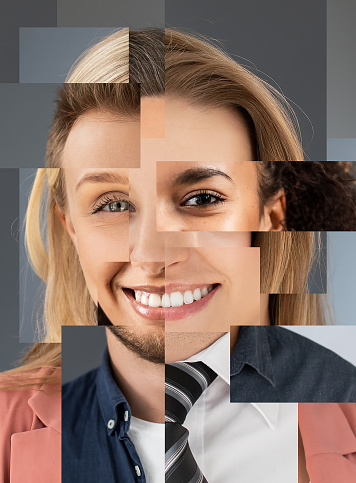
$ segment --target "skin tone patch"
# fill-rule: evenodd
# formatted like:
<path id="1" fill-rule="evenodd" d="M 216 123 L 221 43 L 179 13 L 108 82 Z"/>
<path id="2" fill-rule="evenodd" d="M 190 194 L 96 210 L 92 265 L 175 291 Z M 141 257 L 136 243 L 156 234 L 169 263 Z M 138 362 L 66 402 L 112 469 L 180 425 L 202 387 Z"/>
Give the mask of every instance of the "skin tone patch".
<path id="1" fill-rule="evenodd" d="M 109 168 L 119 168 L 140 167 L 140 123 L 138 119 L 129 119 L 107 112 L 90 111 L 81 116 L 75 123 L 68 136 L 63 153 L 63 167 L 71 167 L 94 168 L 102 167 Z"/>
<path id="2" fill-rule="evenodd" d="M 155 97 L 141 98 L 141 110 L 140 114 L 141 128 L 141 138 L 164 138 L 165 134 L 165 101 L 164 97 L 160 98 Z"/>

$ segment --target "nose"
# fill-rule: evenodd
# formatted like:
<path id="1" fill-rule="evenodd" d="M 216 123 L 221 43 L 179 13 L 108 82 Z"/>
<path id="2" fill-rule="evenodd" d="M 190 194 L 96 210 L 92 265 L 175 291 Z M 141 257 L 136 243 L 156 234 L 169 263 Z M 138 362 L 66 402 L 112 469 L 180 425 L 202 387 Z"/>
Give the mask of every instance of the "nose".
<path id="1" fill-rule="evenodd" d="M 143 269 L 148 275 L 153 276 L 163 275 L 165 267 L 165 234 L 163 233 L 157 232 L 154 210 L 152 212 L 141 217 L 130 220 L 129 236 L 130 256 L 130 261 L 132 266 L 139 267 Z"/>
<path id="2" fill-rule="evenodd" d="M 130 261 L 132 266 L 139 267 L 143 269 L 149 276 L 158 276 L 164 274 L 165 268 L 172 266 L 180 262 L 186 262 L 190 255 L 191 247 L 198 246 L 196 239 L 196 234 L 178 232 L 174 233 L 170 232 L 160 232 L 156 230 L 155 216 L 151 215 L 145 219 L 137 220 L 130 223 L 129 237 L 130 251 Z"/>

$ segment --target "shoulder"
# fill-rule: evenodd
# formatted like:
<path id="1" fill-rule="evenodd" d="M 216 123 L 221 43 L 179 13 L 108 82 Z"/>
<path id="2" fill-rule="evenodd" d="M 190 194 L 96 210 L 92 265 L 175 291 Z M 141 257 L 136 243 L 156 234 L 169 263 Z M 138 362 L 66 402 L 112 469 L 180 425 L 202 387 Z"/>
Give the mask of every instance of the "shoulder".
<path id="1" fill-rule="evenodd" d="M 298 381 L 304 388 L 309 387 L 311 393 L 313 392 L 318 401 L 343 402 L 354 402 L 356 398 L 356 367 L 331 350 L 330 350 L 310 339 L 290 330 L 280 327 L 271 327 L 267 334 L 274 370 L 278 373 L 286 372 L 291 380 Z M 314 399 L 310 396 L 305 399 L 313 400 Z"/>
<path id="2" fill-rule="evenodd" d="M 52 386 L 47 392 L 45 386 L 24 388 L 20 385 L 19 378 L 20 376 L 22 383 L 29 382 L 21 373 L 17 378 L 11 374 L 0 375 L 0 383 L 1 387 L 11 387 L 7 389 L 0 390 L 0 419 L 1 423 L 0 438 L 0 470 L 4 476 L 6 481 L 10 481 L 10 477 L 17 481 L 59 481 L 60 469 L 60 461 L 56 456 L 60 450 L 60 396 L 59 387 L 55 388 Z M 40 376 L 48 373 L 43 369 L 31 373 Z M 56 479 L 44 479 L 48 476 L 56 475 Z M 14 389 L 9 385 L 13 384 Z"/>
<path id="3" fill-rule="evenodd" d="M 77 421 L 83 418 L 85 419 L 90 412 L 96 407 L 97 395 L 97 384 L 96 384 L 98 368 L 96 368 L 73 380 L 67 383 L 62 386 L 62 413 L 63 417 L 62 421 L 63 427 L 71 424 L 71 421 L 75 419 Z"/>
<path id="4" fill-rule="evenodd" d="M 98 368 L 92 370 L 77 378 L 72 381 L 63 384 L 62 389 L 62 399 L 64 400 L 68 398 L 80 399 L 84 394 L 88 395 L 88 391 L 91 393 L 96 390 L 96 380 L 97 376 Z"/>
<path id="5" fill-rule="evenodd" d="M 266 331 L 272 355 L 277 355 L 277 353 L 286 354 L 286 357 L 291 360 L 296 357 L 295 361 L 302 362 L 303 360 L 312 361 L 319 364 L 332 363 L 337 365 L 337 367 L 342 368 L 347 372 L 356 375 L 356 369 L 354 365 L 347 361 L 331 350 L 306 337 L 299 334 L 291 330 L 281 327 L 269 327 L 267 331 Z"/>
<path id="6" fill-rule="evenodd" d="M 35 394 L 34 390 L 20 389 L 6 390 L 0 390 L 0 411 L 2 424 L 7 421 L 9 423 L 15 423 L 15 419 L 18 426 L 21 420 L 21 425 L 27 426 L 31 423 L 33 416 L 33 412 L 28 403 L 29 399 Z M 0 376 L 0 381 L 3 382 L 4 378 Z"/>
<path id="7" fill-rule="evenodd" d="M 60 397 L 60 383 L 44 385 L 41 381 L 50 376 L 60 377 L 60 368 L 54 370 L 48 367 L 22 374 L 21 373 L 14 375 L 5 373 L 0 375 L 0 387 L 6 388 L 0 391 L 0 405 L 1 421 L 6 422 L 17 432 L 33 429 L 35 416 L 39 416 L 42 422 L 42 426 L 47 424 L 43 422 L 50 418 L 45 417 L 51 412 L 53 417 L 57 416 Z"/>

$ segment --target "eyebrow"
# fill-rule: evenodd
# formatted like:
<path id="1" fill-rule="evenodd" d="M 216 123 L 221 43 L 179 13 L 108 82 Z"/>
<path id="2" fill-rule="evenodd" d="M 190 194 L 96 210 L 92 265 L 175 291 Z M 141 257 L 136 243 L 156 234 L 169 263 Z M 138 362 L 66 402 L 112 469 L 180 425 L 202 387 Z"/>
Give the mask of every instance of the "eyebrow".
<path id="1" fill-rule="evenodd" d="M 172 186 L 186 185 L 190 185 L 198 182 L 204 180 L 214 177 L 219 176 L 223 177 L 227 179 L 234 184 L 235 184 L 231 177 L 224 172 L 220 170 L 213 168 L 203 168 L 197 167 L 199 168 L 188 169 L 181 173 L 175 178 L 173 179 Z"/>
<path id="2" fill-rule="evenodd" d="M 112 171 L 113 172 L 107 171 L 99 172 L 89 173 L 83 176 L 77 184 L 76 187 L 76 191 L 78 191 L 80 187 L 86 183 L 113 183 L 127 185 L 129 184 L 129 180 L 127 175 L 118 172 Z"/>

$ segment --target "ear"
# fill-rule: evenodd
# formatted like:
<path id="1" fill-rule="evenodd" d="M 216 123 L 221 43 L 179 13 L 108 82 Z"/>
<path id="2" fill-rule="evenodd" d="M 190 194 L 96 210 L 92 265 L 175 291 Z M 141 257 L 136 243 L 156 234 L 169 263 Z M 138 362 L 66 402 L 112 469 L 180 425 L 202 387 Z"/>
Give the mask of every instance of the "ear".
<path id="1" fill-rule="evenodd" d="M 71 216 L 67 215 L 61 211 L 57 204 L 55 206 L 55 210 L 60 221 L 65 230 L 67 231 L 76 249 L 77 249 L 77 240 L 75 230 L 70 217 Z"/>
<path id="2" fill-rule="evenodd" d="M 260 231 L 282 231 L 286 230 L 285 220 L 286 214 L 286 200 L 285 193 L 283 189 L 282 189 L 265 205 L 263 214 L 261 218 Z"/>

